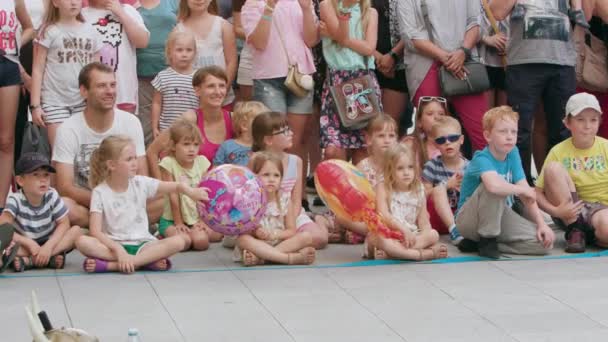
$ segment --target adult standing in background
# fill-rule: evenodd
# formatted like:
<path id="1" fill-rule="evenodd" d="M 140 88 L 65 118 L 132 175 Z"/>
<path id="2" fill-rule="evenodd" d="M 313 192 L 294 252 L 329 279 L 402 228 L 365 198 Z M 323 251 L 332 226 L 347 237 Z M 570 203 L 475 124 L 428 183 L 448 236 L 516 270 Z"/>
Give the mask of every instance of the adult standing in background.
<path id="1" fill-rule="evenodd" d="M 253 96 L 253 81 L 252 77 L 253 71 L 253 53 L 252 51 L 253 47 L 247 43 L 247 38 L 242 24 L 241 13 L 242 8 L 245 3 L 245 0 L 232 0 L 232 11 L 233 25 L 237 42 L 242 43 L 236 80 L 238 85 L 238 90 L 237 101 L 250 101 Z"/>
<path id="2" fill-rule="evenodd" d="M 141 6 L 137 9 L 143 20 L 145 25 L 150 32 L 150 39 L 147 47 L 136 49 L 137 63 L 137 70 L 139 89 L 138 97 L 139 103 L 139 118 L 142 124 L 146 146 L 152 142 L 153 138 L 153 134 L 150 114 L 151 116 L 152 97 L 154 90 L 151 84 L 152 79 L 161 71 L 167 67 L 167 62 L 165 58 L 165 45 L 169 34 L 173 29 L 177 23 L 177 13 L 179 4 L 179 0 L 140 0 Z"/>
<path id="3" fill-rule="evenodd" d="M 463 78 L 465 74 L 464 62 L 478 56 L 476 46 L 479 39 L 479 22 L 480 4 L 479 0 L 401 0 L 398 4 L 400 24 L 400 29 L 405 40 L 406 48 L 405 58 L 407 83 L 414 105 L 418 106 L 420 97 L 427 96 L 442 96 L 439 79 L 440 68 L 444 67 L 457 78 Z M 473 150 L 481 150 L 486 144 L 482 130 L 481 119 L 488 108 L 488 104 L 484 93 L 454 96 L 448 99 L 453 106 L 472 144 Z"/>
<path id="4" fill-rule="evenodd" d="M 31 40 L 33 33 L 32 23 L 23 0 L 0 0 L 0 12 L 7 18 L 13 18 L 13 20 L 5 20 L 0 22 L 0 208 L 4 207 L 13 172 L 14 154 L 15 125 L 22 80 L 20 75 L 24 72 L 19 61 L 20 42 Z"/>
<path id="5" fill-rule="evenodd" d="M 491 0 L 490 7 L 497 20 L 503 20 L 510 15 L 510 35 L 507 50 L 508 67 L 506 74 L 506 86 L 508 102 L 519 115 L 517 144 L 528 182 L 532 185 L 531 168 L 531 155 L 532 125 L 539 98 L 542 99 L 547 124 L 548 138 L 547 151 L 562 140 L 563 122 L 566 102 L 575 93 L 576 83 L 575 67 L 576 59 L 572 36 L 572 28 L 568 14 L 581 13 L 581 0 L 570 0 L 575 6 L 571 8 L 568 0 Z"/>
<path id="6" fill-rule="evenodd" d="M 372 6 L 378 13 L 378 37 L 376 49 L 374 56 L 376 64 L 376 76 L 382 92 L 382 103 L 384 112 L 394 118 L 400 128 L 400 121 L 402 114 L 406 111 L 409 99 L 407 84 L 405 76 L 405 66 L 403 58 L 405 46 L 405 43 L 401 36 L 397 8 L 398 0 L 372 0 Z M 411 124 L 411 112 L 408 117 L 403 117 Z"/>
<path id="7" fill-rule="evenodd" d="M 294 94 L 284 85 L 290 64 L 296 64 L 300 73 L 308 75 L 314 74 L 316 70 L 311 49 L 319 42 L 318 23 L 312 0 L 269 0 L 265 2 L 257 0 L 248 0 L 242 8 L 241 14 L 243 26 L 249 43 L 253 48 L 253 76 L 254 100 L 262 102 L 273 111 L 286 114 L 289 125 L 293 133 L 293 146 L 289 152 L 295 154 L 302 159 L 303 163 L 302 175 L 306 175 L 306 168 L 308 164 L 308 144 L 310 136 L 306 133 L 313 111 L 313 91 L 309 91 L 305 97 L 299 97 Z"/>

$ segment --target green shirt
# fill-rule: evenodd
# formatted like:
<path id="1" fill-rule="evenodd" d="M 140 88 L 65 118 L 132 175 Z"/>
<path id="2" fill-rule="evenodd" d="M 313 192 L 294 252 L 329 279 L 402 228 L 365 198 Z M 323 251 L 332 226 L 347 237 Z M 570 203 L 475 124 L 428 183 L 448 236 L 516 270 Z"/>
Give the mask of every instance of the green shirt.
<path id="1" fill-rule="evenodd" d="M 175 158 L 171 156 L 168 156 L 163 158 L 159 164 L 160 167 L 172 175 L 173 175 L 174 181 L 188 184 L 192 187 L 198 187 L 200 182 L 204 175 L 211 165 L 205 156 L 197 156 L 191 169 L 185 169 L 179 164 Z M 186 195 L 180 193 L 179 197 L 182 220 L 186 225 L 192 225 L 200 220 L 196 203 Z M 171 208 L 169 196 L 167 194 L 165 201 L 164 211 L 162 217 L 167 220 L 174 221 L 173 214 Z"/>

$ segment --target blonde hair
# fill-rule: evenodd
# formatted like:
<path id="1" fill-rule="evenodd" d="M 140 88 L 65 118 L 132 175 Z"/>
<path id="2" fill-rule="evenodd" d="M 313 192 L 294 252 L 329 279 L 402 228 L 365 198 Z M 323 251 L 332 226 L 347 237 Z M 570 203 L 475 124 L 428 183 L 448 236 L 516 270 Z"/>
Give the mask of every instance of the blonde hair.
<path id="1" fill-rule="evenodd" d="M 261 102 L 255 101 L 246 101 L 244 102 L 239 102 L 235 105 L 232 117 L 232 121 L 233 129 L 235 137 L 240 137 L 242 133 L 241 128 L 242 125 L 248 123 L 251 125 L 252 120 L 260 113 L 271 111 Z"/>
<path id="2" fill-rule="evenodd" d="M 490 109 L 486 112 L 483 117 L 482 122 L 482 126 L 484 131 L 491 131 L 494 126 L 498 120 L 503 119 L 510 119 L 516 122 L 516 124 L 519 119 L 519 115 L 517 112 L 513 111 L 512 107 L 508 106 L 501 106 Z"/>
<path id="3" fill-rule="evenodd" d="M 107 165 L 107 161 L 113 160 L 117 160 L 125 147 L 129 145 L 133 145 L 133 141 L 129 137 L 122 135 L 112 135 L 105 138 L 96 150 L 93 151 L 90 160 L 90 169 L 89 184 L 92 189 L 107 179 L 109 172 Z"/>
<path id="4" fill-rule="evenodd" d="M 178 19 L 179 21 L 183 21 L 189 18 L 192 14 L 190 9 L 188 6 L 188 0 L 180 0 L 178 11 Z M 217 15 L 218 13 L 218 7 L 216 1 L 217 0 L 210 0 L 209 6 L 208 6 L 207 10 L 210 14 Z"/>
<path id="5" fill-rule="evenodd" d="M 369 20 L 369 14 L 371 6 L 371 0 L 359 0 L 359 4 L 361 9 L 361 21 L 356 25 L 361 25 L 362 32 L 365 40 L 366 31 Z M 339 0 L 330 0 L 336 14 L 338 14 L 339 10 Z"/>
<path id="6" fill-rule="evenodd" d="M 165 59 L 167 64 L 170 65 L 172 64 L 171 57 L 171 53 L 176 43 L 180 39 L 188 39 L 192 45 L 194 49 L 194 56 L 196 56 L 197 52 L 196 37 L 189 31 L 172 31 L 169 35 L 166 41 L 165 50 Z"/>
<path id="7" fill-rule="evenodd" d="M 405 144 L 399 143 L 389 148 L 384 155 L 384 165 L 383 169 L 384 179 L 384 186 L 387 192 L 387 197 L 389 202 L 394 191 L 396 180 L 395 174 L 398 161 L 403 157 L 407 158 L 414 166 L 414 178 L 409 187 L 409 191 L 415 191 L 420 188 L 421 184 L 419 176 L 420 171 L 416 164 L 416 157 L 413 150 Z"/>
<path id="8" fill-rule="evenodd" d="M 447 128 L 451 128 L 458 131 L 460 133 L 462 133 L 462 129 L 460 124 L 458 120 L 450 116 L 442 116 L 434 123 L 431 130 L 431 134 L 433 138 L 434 138 L 438 136 L 438 132 L 440 129 Z"/>
<path id="9" fill-rule="evenodd" d="M 200 145 L 203 141 L 203 139 L 200 131 L 196 124 L 188 120 L 182 118 L 177 120 L 171 125 L 169 129 L 170 147 L 171 154 L 174 155 L 175 146 L 183 139 L 191 141 Z"/>
<path id="10" fill-rule="evenodd" d="M 261 151 L 254 155 L 251 161 L 251 168 L 253 172 L 257 175 L 261 170 L 267 162 L 274 164 L 278 169 L 282 179 L 284 175 L 283 165 L 281 156 L 276 153 L 268 151 Z M 281 210 L 280 199 L 278 199 L 279 189 L 277 189 L 274 194 L 277 198 L 277 204 L 280 212 Z"/>
<path id="11" fill-rule="evenodd" d="M 252 151 L 255 152 L 263 150 L 266 148 L 264 141 L 264 138 L 273 134 L 275 130 L 278 130 L 288 125 L 287 119 L 282 113 L 276 112 L 267 112 L 259 114 L 255 117 L 252 123 L 252 134 L 253 138 Z"/>
<path id="12" fill-rule="evenodd" d="M 377 132 L 384 130 L 387 125 L 394 130 L 397 135 L 398 126 L 396 121 L 389 115 L 385 113 L 380 113 L 369 121 L 368 125 L 365 132 L 370 136 Z"/>
<path id="13" fill-rule="evenodd" d="M 59 9 L 55 7 L 51 0 L 45 0 L 45 10 L 40 32 L 40 37 L 44 37 L 45 34 L 48 27 L 58 22 L 60 18 Z M 83 23 L 86 22 L 80 10 L 76 18 L 77 20 Z"/>

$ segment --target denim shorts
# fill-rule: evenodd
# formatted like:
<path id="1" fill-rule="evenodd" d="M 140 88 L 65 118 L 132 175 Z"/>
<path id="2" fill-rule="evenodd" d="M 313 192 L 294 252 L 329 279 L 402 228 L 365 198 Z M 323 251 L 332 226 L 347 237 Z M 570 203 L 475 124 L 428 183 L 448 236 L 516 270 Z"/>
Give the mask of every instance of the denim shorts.
<path id="1" fill-rule="evenodd" d="M 253 83 L 253 94 L 254 100 L 264 103 L 267 107 L 273 111 L 282 113 L 305 114 L 312 114 L 313 110 L 313 91 L 310 91 L 306 97 L 299 97 L 290 92 L 284 84 L 286 77 L 279 77 L 281 78 L 265 79 L 255 79 Z"/>
<path id="2" fill-rule="evenodd" d="M 22 83 L 20 72 L 18 64 L 17 64 L 10 60 L 0 55 L 0 87 L 6 87 L 11 86 L 18 85 Z"/>

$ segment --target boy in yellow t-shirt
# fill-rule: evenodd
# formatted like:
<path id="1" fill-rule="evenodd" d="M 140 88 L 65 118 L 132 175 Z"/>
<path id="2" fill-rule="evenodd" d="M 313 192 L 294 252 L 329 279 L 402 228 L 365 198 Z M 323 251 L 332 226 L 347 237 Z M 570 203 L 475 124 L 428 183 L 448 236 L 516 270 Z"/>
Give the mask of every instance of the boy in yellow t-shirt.
<path id="1" fill-rule="evenodd" d="M 595 244 L 602 247 L 608 247 L 608 171 L 607 167 L 608 155 L 608 140 L 596 136 L 601 122 L 602 114 L 601 108 L 595 96 L 587 93 L 580 93 L 572 96 L 567 103 L 564 124 L 570 130 L 572 137 L 553 147 L 547 157 L 536 184 L 537 199 L 540 207 L 552 216 L 557 225 L 565 230 L 567 242 L 566 253 L 583 253 L 587 244 Z"/>

